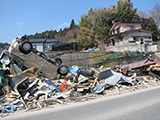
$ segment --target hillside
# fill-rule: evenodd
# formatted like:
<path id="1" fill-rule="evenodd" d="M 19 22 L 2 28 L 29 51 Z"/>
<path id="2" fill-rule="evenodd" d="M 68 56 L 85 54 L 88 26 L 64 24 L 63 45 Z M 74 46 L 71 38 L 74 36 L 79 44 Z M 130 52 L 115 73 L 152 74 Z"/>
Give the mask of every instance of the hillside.
<path id="1" fill-rule="evenodd" d="M 35 35 L 25 35 L 30 39 L 35 39 L 42 38 L 55 39 L 59 39 L 59 41 L 64 42 L 72 41 L 73 39 L 77 38 L 79 27 L 76 25 L 75 24 L 73 18 L 69 28 L 64 28 L 63 30 L 61 29 L 57 32 L 55 29 L 54 31 L 52 30 L 48 31 L 48 30 L 44 32 L 40 33 L 36 33 Z"/>
<path id="2" fill-rule="evenodd" d="M 7 43 L 0 43 L 0 54 L 3 50 L 7 50 L 9 46 L 9 44 Z"/>

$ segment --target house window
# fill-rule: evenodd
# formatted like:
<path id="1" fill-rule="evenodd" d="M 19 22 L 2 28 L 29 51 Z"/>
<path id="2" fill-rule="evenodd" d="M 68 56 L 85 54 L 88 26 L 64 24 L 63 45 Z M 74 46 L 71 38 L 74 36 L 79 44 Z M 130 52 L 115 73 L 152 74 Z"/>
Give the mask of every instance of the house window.
<path id="1" fill-rule="evenodd" d="M 127 26 L 127 29 L 130 30 L 134 30 L 134 26 Z"/>
<path id="2" fill-rule="evenodd" d="M 144 41 L 142 37 L 140 40 L 141 45 L 142 44 L 144 44 Z"/>
<path id="3" fill-rule="evenodd" d="M 134 41 L 127 41 L 130 43 L 137 43 Z"/>
<path id="4" fill-rule="evenodd" d="M 139 41 L 139 37 L 136 36 L 132 38 L 134 39 L 132 40 Z"/>
<path id="5" fill-rule="evenodd" d="M 151 39 L 153 37 L 149 36 L 147 36 L 143 38 L 147 39 Z"/>
<path id="6" fill-rule="evenodd" d="M 117 33 L 120 33 L 120 27 L 116 29 Z"/>
<path id="7" fill-rule="evenodd" d="M 47 48 L 47 45 L 44 45 L 44 49 Z"/>
<path id="8" fill-rule="evenodd" d="M 115 40 L 112 40 L 112 46 L 115 46 Z"/>
<path id="9" fill-rule="evenodd" d="M 150 41 L 145 41 L 145 44 L 152 44 L 152 42 Z"/>
<path id="10" fill-rule="evenodd" d="M 112 34 L 115 34 L 115 30 L 114 31 L 113 29 Z"/>

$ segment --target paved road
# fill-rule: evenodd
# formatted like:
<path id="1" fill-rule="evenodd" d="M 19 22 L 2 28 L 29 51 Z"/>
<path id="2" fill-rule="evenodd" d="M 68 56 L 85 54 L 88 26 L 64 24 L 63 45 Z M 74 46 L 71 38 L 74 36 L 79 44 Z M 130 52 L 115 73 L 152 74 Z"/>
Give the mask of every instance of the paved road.
<path id="1" fill-rule="evenodd" d="M 160 120 L 160 87 L 157 88 L 146 90 L 141 91 L 143 92 L 137 92 L 126 95 L 111 97 L 93 101 L 89 102 L 81 103 L 75 105 L 63 106 L 59 108 L 48 109 L 35 112 L 31 112 L 23 114 L 20 116 L 10 116 L 8 119 L 6 116 L 6 119 L 13 120 L 11 119 L 18 120 Z"/>

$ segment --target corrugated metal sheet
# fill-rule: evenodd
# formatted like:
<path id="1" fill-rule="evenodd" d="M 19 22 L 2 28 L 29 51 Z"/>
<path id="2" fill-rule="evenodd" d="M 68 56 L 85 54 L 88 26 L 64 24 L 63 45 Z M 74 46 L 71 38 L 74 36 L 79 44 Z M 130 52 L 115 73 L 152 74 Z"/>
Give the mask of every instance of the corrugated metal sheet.
<path id="1" fill-rule="evenodd" d="M 58 43 L 60 41 L 57 39 L 46 39 L 45 43 Z"/>
<path id="2" fill-rule="evenodd" d="M 127 71 L 131 71 L 132 69 L 136 69 L 142 67 L 150 65 L 157 63 L 159 63 L 160 62 L 159 59 L 150 60 L 146 59 L 146 60 L 141 61 L 129 64 L 122 65 L 121 68 L 122 69 L 124 74 L 128 73 L 127 72 Z"/>
<path id="3" fill-rule="evenodd" d="M 57 39 L 47 39 L 44 38 L 40 39 L 30 39 L 28 40 L 32 43 L 58 43 L 60 41 Z"/>
<path id="4" fill-rule="evenodd" d="M 45 38 L 43 39 L 29 39 L 29 42 L 34 43 L 44 43 L 46 39 Z"/>

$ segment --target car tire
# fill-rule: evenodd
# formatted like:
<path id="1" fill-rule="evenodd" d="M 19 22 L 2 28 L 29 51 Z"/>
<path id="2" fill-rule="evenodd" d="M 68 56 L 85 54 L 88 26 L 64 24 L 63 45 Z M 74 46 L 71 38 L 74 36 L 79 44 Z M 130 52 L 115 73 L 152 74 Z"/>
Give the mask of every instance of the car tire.
<path id="1" fill-rule="evenodd" d="M 28 41 L 23 41 L 19 47 L 20 52 L 22 52 L 24 54 L 28 54 L 32 51 L 32 47 L 33 48 L 31 43 Z"/>
<path id="2" fill-rule="evenodd" d="M 68 71 L 68 67 L 66 65 L 62 65 L 57 69 L 57 73 L 63 76 L 66 76 Z"/>

